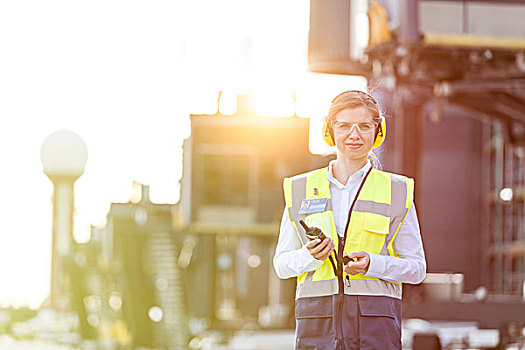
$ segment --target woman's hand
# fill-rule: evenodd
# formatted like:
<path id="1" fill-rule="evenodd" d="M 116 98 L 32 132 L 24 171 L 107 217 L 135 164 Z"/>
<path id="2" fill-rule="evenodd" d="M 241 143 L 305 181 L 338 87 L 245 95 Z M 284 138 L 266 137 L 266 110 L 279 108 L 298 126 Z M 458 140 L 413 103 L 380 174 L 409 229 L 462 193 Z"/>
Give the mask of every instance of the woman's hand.
<path id="1" fill-rule="evenodd" d="M 356 259 L 356 261 L 351 261 L 344 265 L 344 271 L 348 274 L 352 275 L 356 275 L 362 273 L 367 273 L 370 261 L 369 253 L 362 251 L 359 252 L 355 252 L 348 255 L 351 258 Z"/>
<path id="2" fill-rule="evenodd" d="M 316 259 L 321 261 L 326 259 L 331 254 L 334 249 L 334 244 L 331 238 L 326 237 L 322 242 L 319 238 L 312 240 L 307 241 L 306 247 L 311 255 Z"/>

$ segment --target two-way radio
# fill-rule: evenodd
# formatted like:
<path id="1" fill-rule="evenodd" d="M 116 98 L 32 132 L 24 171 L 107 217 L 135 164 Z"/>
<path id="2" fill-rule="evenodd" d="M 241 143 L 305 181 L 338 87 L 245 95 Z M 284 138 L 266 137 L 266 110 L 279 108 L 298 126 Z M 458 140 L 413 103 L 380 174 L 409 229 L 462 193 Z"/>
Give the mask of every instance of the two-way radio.
<path id="1" fill-rule="evenodd" d="M 301 219 L 299 221 L 301 225 L 305 230 L 306 234 L 307 237 L 311 240 L 318 238 L 323 242 L 326 237 L 322 231 L 322 230 L 317 227 L 313 227 L 311 228 L 307 226 L 305 222 Z"/>
<path id="2" fill-rule="evenodd" d="M 317 238 L 319 238 L 322 243 L 326 237 L 322 230 L 317 227 L 309 227 L 302 219 L 298 221 L 304 229 L 306 233 L 307 238 L 311 240 L 313 240 Z M 342 262 L 338 257 L 336 251 L 334 250 L 333 252 L 337 261 L 342 263 L 344 265 L 351 261 L 355 263 L 355 259 L 353 259 L 347 256 L 343 256 Z"/>

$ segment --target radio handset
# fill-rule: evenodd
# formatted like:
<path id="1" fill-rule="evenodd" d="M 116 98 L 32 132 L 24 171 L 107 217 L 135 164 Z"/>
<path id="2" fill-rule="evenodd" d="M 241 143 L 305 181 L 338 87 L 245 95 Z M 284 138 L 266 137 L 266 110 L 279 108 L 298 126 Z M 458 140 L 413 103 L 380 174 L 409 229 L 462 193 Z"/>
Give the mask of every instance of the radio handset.
<path id="1" fill-rule="evenodd" d="M 326 237 L 322 230 L 316 227 L 309 227 L 302 219 L 298 221 L 304 229 L 307 237 L 308 239 L 313 240 L 317 238 L 319 238 L 322 243 Z M 347 256 L 343 256 L 342 262 L 338 257 L 336 251 L 334 250 L 333 252 L 337 261 L 342 263 L 343 265 L 346 264 L 351 261 L 354 262 L 355 260 Z"/>

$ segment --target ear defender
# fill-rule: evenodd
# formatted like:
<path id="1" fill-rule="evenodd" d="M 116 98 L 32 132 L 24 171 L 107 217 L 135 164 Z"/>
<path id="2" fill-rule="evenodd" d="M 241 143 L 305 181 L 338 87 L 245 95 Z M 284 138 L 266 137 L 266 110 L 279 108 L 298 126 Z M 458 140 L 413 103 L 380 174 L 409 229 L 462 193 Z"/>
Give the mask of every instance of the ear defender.
<path id="1" fill-rule="evenodd" d="M 373 148 L 379 147 L 384 141 L 386 137 L 386 122 L 385 118 L 381 115 L 378 127 L 376 131 L 374 143 Z M 322 129 L 324 141 L 330 146 L 335 146 L 333 131 L 329 124 L 327 115 L 323 119 L 323 129 Z"/>
<path id="2" fill-rule="evenodd" d="M 326 143 L 330 146 L 335 146 L 334 138 L 333 136 L 333 132 L 332 128 L 329 127 L 328 116 L 325 116 L 323 119 L 323 130 L 322 128 L 323 134 L 323 138 Z"/>
<path id="3" fill-rule="evenodd" d="M 379 124 L 377 129 L 374 143 L 373 148 L 376 148 L 380 146 L 384 141 L 386 137 L 386 121 L 385 119 L 382 115 L 380 118 Z"/>

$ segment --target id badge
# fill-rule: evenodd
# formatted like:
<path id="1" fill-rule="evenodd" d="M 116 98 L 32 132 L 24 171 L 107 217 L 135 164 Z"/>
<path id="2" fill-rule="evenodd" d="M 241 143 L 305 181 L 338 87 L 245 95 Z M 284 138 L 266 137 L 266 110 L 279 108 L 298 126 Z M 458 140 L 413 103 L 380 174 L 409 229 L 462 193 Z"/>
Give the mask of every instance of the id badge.
<path id="1" fill-rule="evenodd" d="M 328 198 L 315 198 L 311 199 L 304 199 L 301 204 L 300 211 L 299 209 L 299 214 L 311 214 L 316 213 L 323 212 L 326 210 L 326 206 Z"/>

